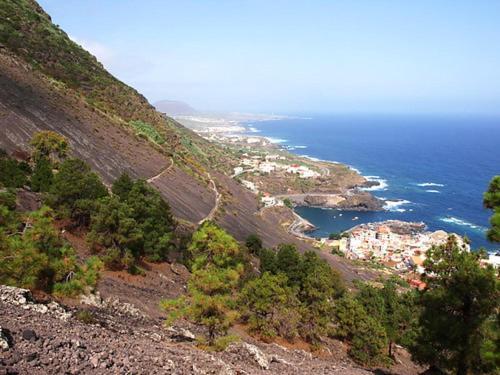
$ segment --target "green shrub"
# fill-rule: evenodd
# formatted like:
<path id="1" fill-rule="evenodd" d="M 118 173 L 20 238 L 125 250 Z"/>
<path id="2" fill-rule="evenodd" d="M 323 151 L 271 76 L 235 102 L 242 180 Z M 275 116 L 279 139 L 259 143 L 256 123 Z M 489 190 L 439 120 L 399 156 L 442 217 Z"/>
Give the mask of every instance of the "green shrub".
<path id="1" fill-rule="evenodd" d="M 139 120 L 135 120 L 129 122 L 129 123 L 139 136 L 143 136 L 156 144 L 161 145 L 165 143 L 165 140 L 154 126 L 146 122 Z"/>
<path id="2" fill-rule="evenodd" d="M 53 180 L 52 164 L 49 159 L 45 157 L 38 158 L 38 160 L 33 171 L 31 178 L 31 187 L 33 191 L 38 192 L 48 192 L 52 184 Z"/>
<path id="3" fill-rule="evenodd" d="M 108 193 L 107 189 L 101 181 L 97 174 L 91 171 L 90 167 L 84 162 L 78 159 L 67 159 L 60 164 L 59 171 L 54 177 L 47 199 L 47 203 L 56 210 L 60 216 L 71 218 L 76 226 L 87 226 L 90 221 L 90 217 L 94 209 L 94 204 L 100 198 L 106 197 Z"/>
<path id="4" fill-rule="evenodd" d="M 41 159 L 44 158 L 55 161 L 55 160 L 64 158 L 67 154 L 69 150 L 68 142 L 66 138 L 60 134 L 53 131 L 41 131 L 36 133 L 35 133 L 31 140 L 30 144 L 33 149 L 32 157 L 35 162 L 37 162 Z"/>
<path id="5" fill-rule="evenodd" d="M 101 263 L 96 257 L 90 257 L 83 266 L 78 265 L 74 250 L 62 239 L 59 232 L 53 224 L 53 212 L 45 206 L 40 209 L 29 214 L 26 220 L 14 213 L 9 213 L 5 206 L 0 206 L 0 233 L 0 283 L 3 284 L 32 289 L 38 289 L 59 295 L 74 296 L 88 291 L 96 285 L 101 267 Z"/>
<path id="6" fill-rule="evenodd" d="M 29 167 L 25 163 L 21 162 L 17 162 L 16 160 L 6 157 L 2 157 L 0 160 L 0 187 L 14 188 L 18 188 L 22 187 L 27 184 L 29 171 Z"/>
<path id="7" fill-rule="evenodd" d="M 264 337 L 271 338 L 278 336 L 286 338 L 290 340 L 297 336 L 300 317 L 299 307 L 300 305 L 297 295 L 296 290 L 288 286 L 288 278 L 283 274 L 273 275 L 267 272 L 260 277 L 246 283 L 240 294 L 240 308 L 243 312 L 243 316 L 248 322 L 251 330 L 258 333 Z"/>
<path id="8" fill-rule="evenodd" d="M 5 191 L 0 191 L 0 206 L 4 206 L 5 207 L 9 210 L 14 210 L 16 207 L 16 194 L 14 189 L 9 189 Z M 2 225 L 1 221 L 0 220 L 0 225 Z"/>
<path id="9" fill-rule="evenodd" d="M 79 321 L 85 324 L 95 324 L 98 322 L 94 315 L 91 311 L 87 310 L 78 310 L 75 314 L 75 318 Z"/>

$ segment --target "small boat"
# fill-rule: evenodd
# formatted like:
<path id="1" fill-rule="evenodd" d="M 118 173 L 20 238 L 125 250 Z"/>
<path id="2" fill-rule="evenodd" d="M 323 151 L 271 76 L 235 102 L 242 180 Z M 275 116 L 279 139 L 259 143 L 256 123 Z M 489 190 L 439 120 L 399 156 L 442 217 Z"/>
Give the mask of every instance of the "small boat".
<path id="1" fill-rule="evenodd" d="M 356 216 L 356 217 L 353 218 L 352 221 L 358 220 L 360 218 Z"/>
<path id="2" fill-rule="evenodd" d="M 339 217 L 340 217 L 344 214 L 341 213 L 339 213 Z"/>

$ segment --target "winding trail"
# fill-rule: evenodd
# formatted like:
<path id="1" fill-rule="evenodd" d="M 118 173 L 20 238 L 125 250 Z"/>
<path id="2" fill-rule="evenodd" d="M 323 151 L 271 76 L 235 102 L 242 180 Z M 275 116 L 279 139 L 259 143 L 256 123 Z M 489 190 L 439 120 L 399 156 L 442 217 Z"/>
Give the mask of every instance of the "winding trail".
<path id="1" fill-rule="evenodd" d="M 218 209 L 220 201 L 221 195 L 216 186 L 215 182 L 212 178 L 210 174 L 210 173 L 207 172 L 208 177 L 212 186 L 212 190 L 214 191 L 216 198 L 215 204 L 214 206 L 206 217 L 202 219 L 198 222 L 199 225 L 203 224 L 205 221 L 214 219 L 213 218 L 213 217 Z"/>
<path id="2" fill-rule="evenodd" d="M 172 158 L 170 158 L 170 165 L 166 167 L 162 170 L 156 175 L 148 179 L 147 180 L 148 183 L 152 183 L 153 182 L 157 179 L 161 177 L 162 175 L 166 173 L 174 166 L 174 162 Z"/>
<path id="3" fill-rule="evenodd" d="M 221 195 L 217 188 L 216 184 L 211 175 L 207 171 L 207 175 L 210 181 L 211 188 L 214 192 L 216 198 L 214 206 L 205 218 L 201 219 L 198 223 L 200 226 L 204 222 L 208 220 L 212 220 L 219 207 Z M 173 158 L 170 158 L 170 165 L 161 170 L 158 174 L 146 180 L 148 183 L 152 183 L 161 177 L 174 167 L 174 162 Z"/>

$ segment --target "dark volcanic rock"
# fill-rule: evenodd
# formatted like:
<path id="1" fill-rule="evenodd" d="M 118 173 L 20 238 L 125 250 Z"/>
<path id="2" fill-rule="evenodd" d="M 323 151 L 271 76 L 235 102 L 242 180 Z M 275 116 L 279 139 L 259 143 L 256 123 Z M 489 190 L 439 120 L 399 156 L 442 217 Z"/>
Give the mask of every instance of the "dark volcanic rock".
<path id="1" fill-rule="evenodd" d="M 26 329 L 22 331 L 22 336 L 24 340 L 31 341 L 35 341 L 39 338 L 38 337 L 34 330 L 28 329 Z"/>
<path id="2" fill-rule="evenodd" d="M 360 192 L 353 193 L 345 195 L 345 200 L 339 203 L 338 206 L 339 209 L 349 210 L 364 211 L 378 211 L 383 210 L 384 205 L 383 201 L 377 198 L 368 192 L 364 192 L 360 191 Z"/>
<path id="3" fill-rule="evenodd" d="M 2 290 L 9 293 L 9 297 L 0 299 L 0 314 L 3 325 L 8 326 L 16 345 L 7 350 L 0 352 L 0 375 L 10 373 L 31 374 L 124 374 L 222 374 L 226 375 L 247 374 L 345 374 L 362 375 L 370 372 L 359 368 L 346 356 L 345 351 L 332 350 L 333 355 L 317 357 L 301 350 L 292 350 L 273 344 L 264 344 L 254 340 L 234 344 L 223 353 L 207 352 L 197 349 L 195 342 L 176 342 L 158 320 L 140 318 L 133 315 L 122 314 L 116 315 L 116 309 L 96 309 L 92 310 L 98 322 L 105 321 L 107 325 L 93 324 L 86 324 L 78 320 L 72 315 L 65 319 L 54 310 L 50 309 L 46 312 L 33 306 L 29 309 L 24 308 L 26 304 L 18 304 L 10 296 L 22 294 L 23 289 L 16 293 L 12 288 L 0 287 L 0 297 L 2 297 Z M 24 339 L 29 329 L 39 337 L 36 341 Z M 186 330 L 177 328 L 174 333 L 186 334 Z"/>

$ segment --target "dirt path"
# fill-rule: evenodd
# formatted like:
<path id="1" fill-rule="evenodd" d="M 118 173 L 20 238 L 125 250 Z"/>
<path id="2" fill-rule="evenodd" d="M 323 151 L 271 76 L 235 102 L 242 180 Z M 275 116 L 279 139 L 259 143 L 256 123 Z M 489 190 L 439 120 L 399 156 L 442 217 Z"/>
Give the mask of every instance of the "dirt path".
<path id="1" fill-rule="evenodd" d="M 216 198 L 216 200 L 214 206 L 206 217 L 202 219 L 197 223 L 200 225 L 204 223 L 204 222 L 208 220 L 212 220 L 219 206 L 221 195 L 216 186 L 215 182 L 212 178 L 210 174 L 210 173 L 207 172 L 208 178 L 210 179 L 210 183 L 215 194 Z"/>
<path id="2" fill-rule="evenodd" d="M 148 183 L 152 183 L 153 182 L 157 179 L 161 177 L 162 175 L 166 173 L 173 167 L 174 163 L 173 159 L 171 157 L 170 159 L 170 165 L 165 168 L 162 170 L 156 175 L 148 179 L 147 180 Z"/>

